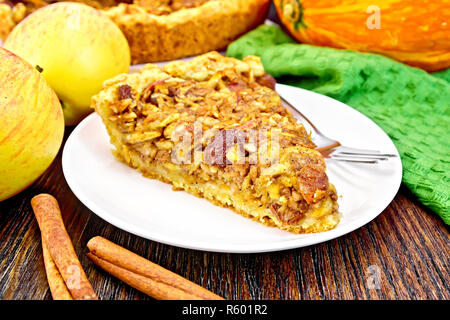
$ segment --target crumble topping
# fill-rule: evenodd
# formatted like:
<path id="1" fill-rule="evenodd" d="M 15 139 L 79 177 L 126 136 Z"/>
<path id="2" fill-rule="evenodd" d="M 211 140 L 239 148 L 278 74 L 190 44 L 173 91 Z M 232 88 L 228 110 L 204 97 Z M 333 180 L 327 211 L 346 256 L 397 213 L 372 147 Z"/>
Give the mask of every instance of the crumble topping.
<path id="1" fill-rule="evenodd" d="M 43 7 L 54 3 L 67 1 L 83 3 L 97 9 L 107 9 L 118 6 L 120 4 L 125 4 L 136 5 L 143 10 L 150 14 L 157 15 L 167 15 L 180 10 L 198 7 L 209 1 L 216 1 L 214 0 L 120 0 L 36 0 L 0 0 L 0 39 L 5 40 L 7 36 L 17 24 L 23 20 L 27 16 L 33 12 Z"/>
<path id="2" fill-rule="evenodd" d="M 104 9 L 114 7 L 122 3 L 129 4 L 134 4 L 144 9 L 149 13 L 157 15 L 165 15 L 184 9 L 194 8 L 200 6 L 209 1 L 215 1 L 213 0 L 0 0 L 0 5 L 3 4 L 11 8 L 14 13 L 12 14 L 15 18 L 16 23 L 21 21 L 25 16 L 38 9 L 47 5 L 59 2 L 76 2 L 83 3 L 98 9 Z"/>

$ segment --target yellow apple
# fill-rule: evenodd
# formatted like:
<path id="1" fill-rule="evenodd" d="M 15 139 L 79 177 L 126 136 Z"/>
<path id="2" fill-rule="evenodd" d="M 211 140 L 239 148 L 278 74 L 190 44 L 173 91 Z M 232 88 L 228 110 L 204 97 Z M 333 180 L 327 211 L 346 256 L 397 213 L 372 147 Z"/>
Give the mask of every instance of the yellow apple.
<path id="1" fill-rule="evenodd" d="M 0 192 L 0 201 L 13 196 L 27 187 L 42 174 L 55 158 L 61 145 L 64 131 L 64 120 L 62 110 L 57 96 L 45 80 L 34 67 L 12 53 L 0 47 Z"/>
<path id="2" fill-rule="evenodd" d="M 42 74 L 60 98 L 67 126 L 78 123 L 90 110 L 90 100 L 93 95 L 100 91 L 103 81 L 128 71 L 130 64 L 130 50 L 126 39 L 118 27 L 106 16 L 102 12 L 83 4 L 67 2 L 61 2 L 44 7 L 34 12 L 14 28 L 14 29 L 5 41 L 4 47 L 36 66 L 42 67 Z"/>

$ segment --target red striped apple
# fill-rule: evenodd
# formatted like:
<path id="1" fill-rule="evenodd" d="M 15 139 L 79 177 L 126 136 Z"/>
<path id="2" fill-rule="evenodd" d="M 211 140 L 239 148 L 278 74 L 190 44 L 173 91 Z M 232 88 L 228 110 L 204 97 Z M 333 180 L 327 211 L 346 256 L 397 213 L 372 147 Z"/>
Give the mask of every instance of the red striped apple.
<path id="1" fill-rule="evenodd" d="M 80 3 L 61 2 L 41 8 L 30 15 L 15 27 L 4 43 L 4 47 L 20 56 L 35 66 L 41 67 L 43 76 L 58 95 L 62 104 L 66 125 L 72 125 L 78 122 L 88 113 L 92 111 L 90 107 L 90 100 L 93 95 L 100 91 L 103 81 L 128 71 L 130 64 L 130 50 L 126 39 L 122 32 L 108 17 L 98 10 Z"/>
<path id="2" fill-rule="evenodd" d="M 42 174 L 55 158 L 61 145 L 64 131 L 64 120 L 62 110 L 57 96 L 37 70 L 32 66 L 12 53 L 0 47 L 0 201 L 15 195 L 27 187 Z"/>

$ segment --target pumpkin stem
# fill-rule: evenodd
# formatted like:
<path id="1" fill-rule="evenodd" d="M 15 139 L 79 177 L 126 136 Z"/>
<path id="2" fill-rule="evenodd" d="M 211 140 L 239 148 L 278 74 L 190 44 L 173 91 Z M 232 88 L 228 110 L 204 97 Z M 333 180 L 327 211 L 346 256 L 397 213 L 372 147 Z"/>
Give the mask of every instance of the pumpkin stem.
<path id="1" fill-rule="evenodd" d="M 306 27 L 306 26 L 303 19 L 303 8 L 302 3 L 298 0 L 282 0 L 280 4 L 282 13 L 285 18 L 293 25 L 296 30 L 299 30 L 301 26 L 302 27 Z"/>

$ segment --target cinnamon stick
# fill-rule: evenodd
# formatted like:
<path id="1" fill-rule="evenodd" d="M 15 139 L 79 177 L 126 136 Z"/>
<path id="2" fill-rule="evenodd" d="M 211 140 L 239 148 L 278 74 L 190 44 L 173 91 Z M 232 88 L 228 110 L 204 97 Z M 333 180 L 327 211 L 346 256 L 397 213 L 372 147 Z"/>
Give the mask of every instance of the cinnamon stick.
<path id="1" fill-rule="evenodd" d="M 68 289 L 65 284 L 65 283 L 54 262 L 52 259 L 45 240 L 42 236 L 42 245 L 44 262 L 47 278 L 52 296 L 53 300 L 73 300 L 73 299 Z"/>
<path id="2" fill-rule="evenodd" d="M 88 256 L 96 265 L 133 287 L 157 299 L 164 300 L 222 300 L 223 298 L 192 282 L 128 250 L 119 246 L 104 238 L 98 236 L 90 239 L 87 245 L 90 251 Z"/>
<path id="3" fill-rule="evenodd" d="M 32 206 L 40 228 L 43 240 L 43 247 L 46 246 L 51 258 L 63 280 L 65 285 L 73 298 L 77 300 L 96 300 L 97 296 L 94 291 L 82 268 L 74 250 L 73 245 L 68 235 L 63 222 L 59 206 L 55 198 L 48 194 L 41 194 L 34 197 L 31 201 Z M 52 281 L 57 281 L 52 275 Z"/>
<path id="4" fill-rule="evenodd" d="M 138 274 L 117 266 L 90 253 L 87 253 L 88 257 L 98 266 L 112 275 L 138 290 L 147 294 L 158 300 L 200 300 L 198 296 L 190 294 L 180 289 L 178 289 L 166 284 Z"/>

